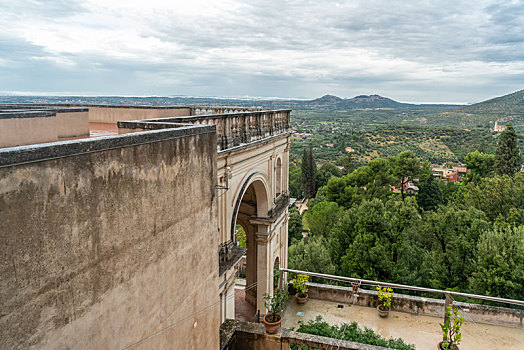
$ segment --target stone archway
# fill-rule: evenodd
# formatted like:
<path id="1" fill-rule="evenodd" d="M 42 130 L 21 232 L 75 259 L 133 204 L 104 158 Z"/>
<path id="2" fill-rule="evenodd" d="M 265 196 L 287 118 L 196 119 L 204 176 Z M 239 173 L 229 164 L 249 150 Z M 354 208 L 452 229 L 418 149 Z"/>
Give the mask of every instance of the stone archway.
<path id="1" fill-rule="evenodd" d="M 257 237 L 258 233 L 267 231 L 266 226 L 255 222 L 257 218 L 262 218 L 267 217 L 269 205 L 267 187 L 262 176 L 251 175 L 245 182 L 237 200 L 235 206 L 235 213 L 232 219 L 232 226 L 233 230 L 238 224 L 244 229 L 246 236 L 246 277 L 245 300 L 257 310 L 262 310 L 261 297 L 264 293 L 268 292 L 266 284 L 259 282 L 267 279 L 267 272 L 260 266 Z M 232 232 L 233 239 L 235 239 L 234 232 Z"/>

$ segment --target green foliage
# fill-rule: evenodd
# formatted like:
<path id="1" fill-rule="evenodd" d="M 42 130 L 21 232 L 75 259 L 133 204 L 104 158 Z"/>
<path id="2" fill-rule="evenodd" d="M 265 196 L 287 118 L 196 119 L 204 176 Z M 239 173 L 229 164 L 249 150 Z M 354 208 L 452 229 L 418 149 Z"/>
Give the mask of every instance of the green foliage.
<path id="1" fill-rule="evenodd" d="M 290 196 L 294 198 L 302 198 L 303 194 L 303 187 L 301 169 L 296 166 L 293 162 L 290 162 L 289 167 L 289 186 Z"/>
<path id="2" fill-rule="evenodd" d="M 374 199 L 370 201 L 364 201 L 361 205 L 353 207 L 340 226 L 333 230 L 333 236 L 338 239 L 339 246 L 329 245 L 333 250 L 338 249 L 338 253 L 334 252 L 335 257 L 343 254 L 340 260 L 341 273 L 346 276 L 370 279 L 389 280 L 396 274 L 396 266 L 401 259 L 408 243 L 406 230 L 420 220 L 415 200 L 407 199 L 405 203 L 391 200 L 384 205 L 380 200 Z"/>
<path id="3" fill-rule="evenodd" d="M 239 247 L 242 248 L 246 248 L 246 234 L 242 226 L 241 225 L 237 225 L 236 227 L 237 233 L 236 238 L 237 236 L 237 240 L 239 243 Z"/>
<path id="4" fill-rule="evenodd" d="M 292 243 L 293 239 L 299 240 L 302 239 L 303 225 L 301 216 L 298 210 L 294 206 L 289 209 L 288 233 L 288 247 Z"/>
<path id="5" fill-rule="evenodd" d="M 298 321 L 299 325 L 298 332 L 339 339 L 365 344 L 385 347 L 393 349 L 406 350 L 414 350 L 416 346 L 407 344 L 400 338 L 395 339 L 391 338 L 387 340 L 383 338 L 372 330 L 368 328 L 361 329 L 355 321 L 350 324 L 343 324 L 339 326 L 332 326 L 325 322 L 321 316 L 317 316 L 315 320 L 311 320 L 306 323 L 302 321 Z M 298 349 L 297 344 L 292 344 L 291 349 Z"/>
<path id="6" fill-rule="evenodd" d="M 304 194 L 306 198 L 314 198 L 316 191 L 315 192 L 316 172 L 316 166 L 315 161 L 313 155 L 312 147 L 310 145 L 309 150 L 304 149 L 301 164 L 301 168 L 302 178 L 304 185 Z"/>
<path id="7" fill-rule="evenodd" d="M 328 201 L 335 202 L 341 206 L 348 208 L 356 203 L 360 203 L 362 200 L 375 198 L 384 199 L 391 196 L 390 186 L 396 183 L 395 178 L 392 174 L 390 164 L 385 159 L 376 159 L 369 162 L 368 165 L 360 167 L 351 173 L 340 178 L 331 178 L 328 182 L 326 189 L 326 197 Z"/>
<path id="8" fill-rule="evenodd" d="M 333 202 L 321 202 L 314 205 L 308 212 L 308 222 L 311 235 L 318 235 L 327 236 L 327 235 L 333 226 L 339 219 L 343 214 L 343 208 L 340 208 L 337 203 Z"/>
<path id="9" fill-rule="evenodd" d="M 440 324 L 443 334 L 443 339 L 446 339 L 441 346 L 445 349 L 457 349 L 457 347 L 461 341 L 461 337 L 460 328 L 465 320 L 459 314 L 457 309 L 449 306 L 445 314 L 446 314 L 445 321 Z"/>
<path id="10" fill-rule="evenodd" d="M 318 189 L 326 185 L 331 177 L 336 176 L 334 177 L 339 177 L 342 175 L 342 171 L 335 165 L 333 163 L 327 162 L 328 163 L 324 163 L 316 173 L 316 188 Z"/>
<path id="11" fill-rule="evenodd" d="M 468 280 L 475 268 L 474 260 L 476 252 L 476 245 L 481 233 L 488 229 L 490 225 L 486 216 L 483 212 L 474 208 L 460 209 L 453 205 L 441 207 L 435 212 L 428 212 L 418 234 L 417 241 L 428 252 L 422 262 L 429 273 L 429 280 L 425 282 L 434 288 L 445 289 L 459 286 L 461 290 L 467 290 Z"/>
<path id="12" fill-rule="evenodd" d="M 428 173 L 427 164 L 420 164 L 412 154 L 405 153 L 406 162 L 411 168 L 403 171 L 420 178 L 418 195 L 405 197 L 405 201 L 391 191 L 390 185 L 401 179 L 394 176 L 404 172 L 393 169 L 400 164 L 396 159 L 376 159 L 341 177 L 332 177 L 311 202 L 312 206 L 303 219 L 311 224 L 310 236 L 294 241 L 289 248 L 289 266 L 295 269 L 443 289 L 453 289 L 476 294 L 487 294 L 518 299 L 524 299 L 523 261 L 524 242 L 519 226 L 524 227 L 524 173 L 513 176 L 494 176 L 489 174 L 490 157 L 478 152 L 468 158 L 478 166 L 473 168 L 479 176 L 465 185 L 435 181 Z"/>
<path id="13" fill-rule="evenodd" d="M 483 179 L 477 184 L 471 183 L 466 186 L 466 191 L 464 195 L 464 201 L 471 206 L 481 210 L 493 221 L 498 217 L 508 218 L 515 215 L 515 211 L 519 211 L 524 209 L 524 174 L 519 174 L 513 177 L 505 176 L 497 176 Z M 524 221 L 519 221 L 514 224 L 524 224 Z"/>
<path id="14" fill-rule="evenodd" d="M 391 162 L 392 172 L 397 178 L 397 182 L 400 183 L 400 187 L 402 198 L 402 200 L 405 200 L 404 191 L 404 185 L 411 181 L 416 177 L 418 177 L 421 175 L 421 171 L 420 160 L 412 151 L 407 150 L 402 152 L 395 157 L 392 157 L 388 160 Z"/>
<path id="15" fill-rule="evenodd" d="M 348 155 L 343 156 L 336 159 L 336 163 L 335 161 L 336 166 L 342 166 L 343 168 L 341 171 L 341 175 L 336 175 L 339 176 L 344 175 L 349 173 L 355 170 L 356 167 L 354 163 L 352 154 L 348 154 Z"/>
<path id="16" fill-rule="evenodd" d="M 419 206 L 425 210 L 435 210 L 439 205 L 444 203 L 444 198 L 441 189 L 437 183 L 432 177 L 428 177 L 424 182 L 418 183 L 419 191 L 417 197 L 417 202 Z"/>
<path id="17" fill-rule="evenodd" d="M 313 272 L 320 272 L 329 274 L 333 274 L 335 271 L 335 267 L 331 261 L 331 258 L 328 250 L 326 246 L 326 240 L 322 237 L 318 236 L 316 237 L 306 237 L 300 241 L 296 241 L 289 247 L 288 256 L 288 265 L 290 269 L 303 270 Z"/>
<path id="18" fill-rule="evenodd" d="M 281 273 L 278 265 L 275 264 L 274 268 L 273 269 L 273 286 L 275 290 L 278 286 L 279 281 Z"/>
<path id="19" fill-rule="evenodd" d="M 500 135 L 495 156 L 495 170 L 498 175 L 506 175 L 513 176 L 521 169 L 521 153 L 519 148 L 517 135 L 511 123 L 508 123 L 505 131 Z"/>
<path id="20" fill-rule="evenodd" d="M 524 299 L 524 225 L 519 228 L 513 228 L 509 227 L 489 230 L 482 234 L 477 244 L 476 259 L 476 267 L 471 280 L 471 289 L 480 294 L 498 297 L 520 299 Z"/>
<path id="21" fill-rule="evenodd" d="M 389 310 L 391 306 L 391 298 L 393 297 L 394 293 L 393 294 L 393 289 L 388 287 L 382 287 L 378 286 L 377 285 L 376 290 L 378 294 L 378 298 L 382 303 L 383 306 L 388 308 Z"/>
<path id="22" fill-rule="evenodd" d="M 277 322 L 280 318 L 278 314 L 282 312 L 284 304 L 288 297 L 288 292 L 280 289 L 276 289 L 273 297 L 268 294 L 264 294 L 264 304 L 268 311 L 268 316 L 265 318 L 270 322 Z"/>
<path id="23" fill-rule="evenodd" d="M 495 156 L 491 154 L 487 154 L 479 151 L 474 152 L 470 153 L 465 157 L 465 162 L 466 166 L 470 172 L 467 176 L 467 182 L 478 182 L 485 177 L 492 176 L 494 168 Z"/>
<path id="24" fill-rule="evenodd" d="M 293 278 L 293 285 L 296 290 L 297 290 L 301 297 L 304 297 L 305 295 L 308 291 L 308 287 L 307 283 L 309 282 L 309 276 L 301 274 L 299 274 Z"/>

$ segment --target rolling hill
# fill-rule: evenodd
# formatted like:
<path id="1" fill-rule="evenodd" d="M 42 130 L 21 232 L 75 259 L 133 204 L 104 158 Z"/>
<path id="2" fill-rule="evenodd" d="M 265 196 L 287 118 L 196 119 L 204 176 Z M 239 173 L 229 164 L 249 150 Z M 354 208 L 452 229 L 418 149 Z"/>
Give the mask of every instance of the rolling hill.
<path id="1" fill-rule="evenodd" d="M 517 114 L 524 115 L 524 89 L 516 92 L 506 95 L 498 97 L 462 108 L 461 110 L 466 113 L 483 114 L 500 114 L 504 115 Z"/>

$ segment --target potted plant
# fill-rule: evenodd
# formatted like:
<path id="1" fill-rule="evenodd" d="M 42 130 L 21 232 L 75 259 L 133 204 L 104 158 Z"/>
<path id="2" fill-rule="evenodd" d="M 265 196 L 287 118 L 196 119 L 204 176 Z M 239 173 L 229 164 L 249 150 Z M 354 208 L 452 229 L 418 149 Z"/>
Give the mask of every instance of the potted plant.
<path id="1" fill-rule="evenodd" d="M 281 289 L 277 289 L 272 298 L 268 293 L 264 294 L 265 303 L 264 301 L 265 306 L 268 310 L 267 314 L 263 317 L 263 322 L 266 328 L 266 332 L 270 334 L 274 334 L 279 330 L 282 319 L 280 313 L 283 309 L 284 303 L 288 296 L 287 291 L 282 291 Z"/>
<path id="2" fill-rule="evenodd" d="M 377 307 L 378 312 L 381 317 L 387 317 L 389 313 L 391 306 L 391 299 L 394 294 L 392 288 L 387 287 L 383 287 L 377 286 L 376 288 L 378 295 L 379 302 L 381 302 Z"/>
<path id="3" fill-rule="evenodd" d="M 445 314 L 446 314 L 444 323 L 440 324 L 443 334 L 443 341 L 439 342 L 437 348 L 439 350 L 459 350 L 458 346 L 461 341 L 461 337 L 460 328 L 464 322 L 464 318 L 460 316 L 457 309 L 453 309 L 449 306 Z"/>
<path id="4" fill-rule="evenodd" d="M 293 285 L 298 293 L 294 294 L 298 304 L 303 304 L 307 301 L 308 295 L 308 286 L 307 284 L 309 280 L 309 276 L 301 274 L 299 274 L 294 278 L 293 279 Z"/>

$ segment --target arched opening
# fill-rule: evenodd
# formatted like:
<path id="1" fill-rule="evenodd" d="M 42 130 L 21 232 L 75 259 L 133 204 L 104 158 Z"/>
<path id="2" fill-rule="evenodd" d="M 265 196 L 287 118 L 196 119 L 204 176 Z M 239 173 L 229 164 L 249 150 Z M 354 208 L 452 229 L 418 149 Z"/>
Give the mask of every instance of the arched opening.
<path id="1" fill-rule="evenodd" d="M 276 174 L 275 178 L 276 186 L 276 196 L 278 196 L 281 194 L 282 176 L 282 165 L 281 158 L 279 158 L 277 159 L 276 168 Z"/>
<path id="2" fill-rule="evenodd" d="M 246 250 L 245 257 L 245 267 L 242 267 L 245 277 L 245 282 L 240 275 L 237 279 L 237 287 L 235 287 L 235 318 L 245 321 L 252 321 L 255 316 L 257 310 L 261 308 L 257 303 L 257 245 L 256 236 L 259 230 L 259 225 L 253 222 L 255 218 L 267 216 L 268 208 L 268 197 L 266 187 L 262 181 L 258 179 L 251 182 L 251 179 L 248 179 L 241 194 L 237 200 L 235 207 L 236 213 L 232 219 L 232 238 L 238 246 L 244 238 L 240 237 L 245 233 L 245 246 Z M 240 232 L 239 227 L 241 227 L 243 232 Z M 242 284 L 246 287 L 241 288 Z"/>
<path id="3" fill-rule="evenodd" d="M 273 265 L 273 291 L 277 291 L 275 290 L 281 287 L 279 285 L 280 283 L 280 264 L 279 257 L 276 257 L 275 261 Z"/>

